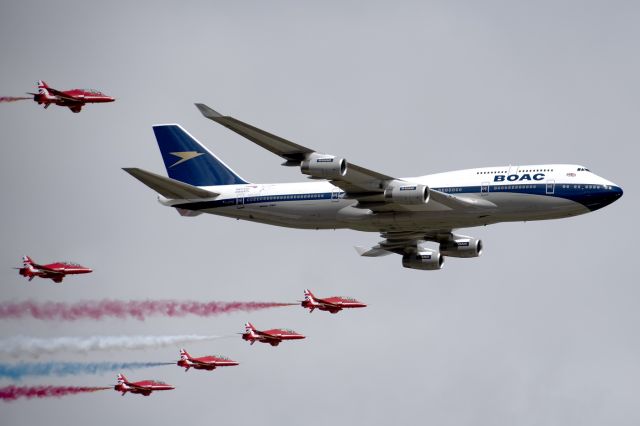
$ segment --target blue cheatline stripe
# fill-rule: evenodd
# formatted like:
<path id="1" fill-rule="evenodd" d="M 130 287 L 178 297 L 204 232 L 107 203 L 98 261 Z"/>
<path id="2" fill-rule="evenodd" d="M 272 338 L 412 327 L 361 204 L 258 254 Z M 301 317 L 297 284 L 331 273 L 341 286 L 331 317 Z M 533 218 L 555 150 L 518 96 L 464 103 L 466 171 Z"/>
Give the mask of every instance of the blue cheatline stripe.
<path id="1" fill-rule="evenodd" d="M 621 191 L 616 186 L 614 190 L 603 189 L 597 185 L 573 184 L 554 184 L 554 194 L 547 193 L 547 183 L 542 184 L 500 185 L 488 185 L 488 194 L 499 194 L 503 193 L 539 195 L 563 198 L 579 203 L 592 210 L 600 208 L 615 200 L 613 196 L 616 190 Z M 244 205 L 257 204 L 271 202 L 280 202 L 318 200 L 331 200 L 334 193 L 327 192 L 322 193 L 288 194 L 257 196 L 248 196 L 244 198 Z M 223 207 L 234 206 L 238 204 L 238 198 L 178 204 L 173 207 L 195 210 L 203 210 Z M 481 194 L 482 186 L 469 186 L 435 187 L 431 189 L 453 195 L 460 194 Z M 339 198 L 344 197 L 344 192 L 339 192 Z M 588 186 L 595 186 L 598 188 L 585 188 Z"/>
<path id="2" fill-rule="evenodd" d="M 248 196 L 244 197 L 244 205 L 265 203 L 272 202 L 298 201 L 315 200 L 331 200 L 333 193 L 329 192 L 324 193 L 287 194 L 259 196 Z M 232 206 L 237 205 L 238 198 L 232 198 L 230 199 L 216 200 L 200 202 L 186 203 L 172 206 L 179 208 L 183 208 L 191 210 L 198 210 L 209 209 L 219 207 Z M 339 198 L 343 196 L 344 192 L 338 192 Z"/>

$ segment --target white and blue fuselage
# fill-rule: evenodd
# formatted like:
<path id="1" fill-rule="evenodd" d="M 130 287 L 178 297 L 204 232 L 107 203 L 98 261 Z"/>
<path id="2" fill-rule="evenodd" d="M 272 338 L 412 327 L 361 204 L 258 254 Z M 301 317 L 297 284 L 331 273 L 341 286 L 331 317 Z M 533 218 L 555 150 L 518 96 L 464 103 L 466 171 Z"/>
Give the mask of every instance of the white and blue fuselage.
<path id="1" fill-rule="evenodd" d="M 216 199 L 187 201 L 162 199 L 163 204 L 194 212 L 207 213 L 279 226 L 308 229 L 333 229 L 346 228 L 363 231 L 384 232 L 389 231 L 453 229 L 491 224 L 501 222 L 555 219 L 583 214 L 604 207 L 623 195 L 620 187 L 578 165 L 554 164 L 548 165 L 513 166 L 470 169 L 400 179 L 404 181 L 426 185 L 431 189 L 466 199 L 487 201 L 487 207 L 463 211 L 437 207 L 427 211 L 421 208 L 406 206 L 404 211 L 374 212 L 358 206 L 358 201 L 345 197 L 344 191 L 327 181 L 318 181 L 294 183 L 229 185 L 203 187 L 208 190 L 220 194 Z"/>

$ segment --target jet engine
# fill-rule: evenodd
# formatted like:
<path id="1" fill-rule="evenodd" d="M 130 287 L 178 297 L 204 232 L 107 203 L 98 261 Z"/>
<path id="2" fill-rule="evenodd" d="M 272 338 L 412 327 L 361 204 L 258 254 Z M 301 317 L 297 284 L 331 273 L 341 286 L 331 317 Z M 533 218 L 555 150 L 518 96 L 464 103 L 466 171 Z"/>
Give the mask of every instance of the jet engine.
<path id="1" fill-rule="evenodd" d="M 406 268 L 424 270 L 436 270 L 441 269 L 444 262 L 444 258 L 438 251 L 427 249 L 421 249 L 418 252 L 404 255 L 402 259 L 402 266 Z"/>
<path id="2" fill-rule="evenodd" d="M 463 258 L 477 257 L 481 254 L 483 246 L 481 241 L 482 240 L 470 237 L 453 235 L 451 239 L 440 243 L 439 249 L 441 254 L 444 256 Z"/>
<path id="3" fill-rule="evenodd" d="M 333 156 L 317 154 L 312 154 L 300 164 L 301 172 L 314 178 L 329 179 L 339 178 L 346 175 L 348 165 L 347 161 L 343 158 Z"/>
<path id="4" fill-rule="evenodd" d="M 392 202 L 403 205 L 409 205 L 424 204 L 428 202 L 429 198 L 429 188 L 425 185 L 403 183 L 405 184 L 399 185 L 395 184 L 387 188 L 384 193 L 385 201 Z"/>

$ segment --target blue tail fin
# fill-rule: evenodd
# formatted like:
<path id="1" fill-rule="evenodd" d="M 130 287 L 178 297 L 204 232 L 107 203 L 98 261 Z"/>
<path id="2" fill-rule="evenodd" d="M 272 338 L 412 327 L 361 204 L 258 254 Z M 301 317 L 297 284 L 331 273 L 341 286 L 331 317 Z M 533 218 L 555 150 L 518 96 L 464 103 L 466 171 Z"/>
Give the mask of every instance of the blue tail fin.
<path id="1" fill-rule="evenodd" d="M 168 174 L 170 178 L 195 186 L 235 185 L 248 183 L 227 166 L 205 147 L 179 125 L 175 124 L 153 126 L 154 133 Z"/>

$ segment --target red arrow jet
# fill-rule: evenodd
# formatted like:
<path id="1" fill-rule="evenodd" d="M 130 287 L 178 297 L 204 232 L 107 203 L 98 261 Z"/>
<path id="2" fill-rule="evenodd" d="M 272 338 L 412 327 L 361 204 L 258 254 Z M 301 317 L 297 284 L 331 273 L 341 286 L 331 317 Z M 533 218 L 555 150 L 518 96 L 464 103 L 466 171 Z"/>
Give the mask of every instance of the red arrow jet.
<path id="1" fill-rule="evenodd" d="M 261 331 L 257 330 L 251 323 L 246 323 L 245 326 L 246 332 L 242 334 L 242 339 L 249 341 L 252 346 L 256 341 L 264 343 L 268 343 L 274 346 L 278 346 L 282 340 L 296 340 L 305 338 L 306 337 L 292 330 L 284 329 L 273 329 Z"/>
<path id="2" fill-rule="evenodd" d="M 209 356 L 194 358 L 184 349 L 180 349 L 180 359 L 177 363 L 178 366 L 184 367 L 186 372 L 192 367 L 197 370 L 203 370 L 212 371 L 218 367 L 233 366 L 239 365 L 239 363 L 226 357 L 218 356 Z"/>
<path id="3" fill-rule="evenodd" d="M 346 308 L 359 308 L 366 307 L 367 305 L 353 298 L 336 296 L 322 299 L 316 298 L 310 290 L 306 289 L 304 291 L 305 298 L 301 303 L 302 307 L 310 309 L 310 313 L 317 309 L 335 314 Z"/>
<path id="4" fill-rule="evenodd" d="M 48 108 L 52 104 L 67 107 L 74 113 L 79 113 L 84 105 L 88 103 L 103 103 L 115 101 L 115 98 L 106 95 L 99 91 L 92 89 L 75 89 L 64 91 L 59 91 L 49 87 L 44 81 L 38 80 L 38 93 L 27 93 L 34 96 L 34 100 L 40 105 L 44 104 L 44 109 Z"/>
<path id="5" fill-rule="evenodd" d="M 45 265 L 41 265 L 34 263 L 32 259 L 27 256 L 23 256 L 23 267 L 19 269 L 19 274 L 26 277 L 31 281 L 35 277 L 48 278 L 57 283 L 61 283 L 66 275 L 70 275 L 91 273 L 92 269 L 83 266 L 76 263 L 66 262 L 58 262 Z"/>
<path id="6" fill-rule="evenodd" d="M 114 387 L 114 390 L 121 392 L 123 397 L 128 392 L 135 394 L 141 394 L 148 397 L 152 392 L 157 391 L 172 390 L 176 388 L 163 382 L 147 380 L 136 382 L 129 382 L 124 375 L 118 373 L 117 379 L 117 383 Z"/>

